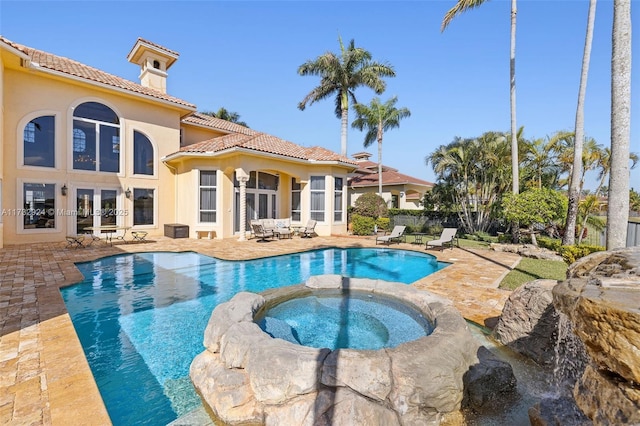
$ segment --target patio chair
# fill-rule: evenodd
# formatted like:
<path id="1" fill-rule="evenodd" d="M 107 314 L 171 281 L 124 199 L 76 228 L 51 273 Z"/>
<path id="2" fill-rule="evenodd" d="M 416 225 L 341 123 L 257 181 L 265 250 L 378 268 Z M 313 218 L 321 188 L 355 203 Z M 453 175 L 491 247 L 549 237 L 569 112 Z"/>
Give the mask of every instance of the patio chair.
<path id="1" fill-rule="evenodd" d="M 425 249 L 427 249 L 431 246 L 436 247 L 441 247 L 443 251 L 446 244 L 450 245 L 451 249 L 453 249 L 454 241 L 456 237 L 457 232 L 457 228 L 444 228 L 439 239 L 435 240 L 427 241 Z"/>
<path id="2" fill-rule="evenodd" d="M 265 230 L 261 223 L 251 223 L 252 230 L 254 235 L 260 239 L 256 242 L 268 242 L 266 238 L 273 238 L 274 236 L 274 232 L 270 230 Z"/>
<path id="3" fill-rule="evenodd" d="M 315 232 L 314 230 L 317 222 L 316 220 L 310 219 L 304 228 L 300 230 L 301 238 L 311 238 Z"/>
<path id="4" fill-rule="evenodd" d="M 389 235 L 385 235 L 376 237 L 376 246 L 379 242 L 389 244 L 395 241 L 399 244 L 401 239 L 404 235 L 405 230 L 407 226 L 394 226 L 393 230 Z"/>

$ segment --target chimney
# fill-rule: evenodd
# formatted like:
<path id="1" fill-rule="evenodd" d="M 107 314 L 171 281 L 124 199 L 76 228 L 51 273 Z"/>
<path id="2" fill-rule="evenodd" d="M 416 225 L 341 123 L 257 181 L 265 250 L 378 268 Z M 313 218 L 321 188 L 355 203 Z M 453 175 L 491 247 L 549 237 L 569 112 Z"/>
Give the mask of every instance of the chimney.
<path id="1" fill-rule="evenodd" d="M 352 154 L 352 156 L 356 162 L 361 162 L 368 161 L 372 154 L 365 152 L 360 152 Z"/>
<path id="2" fill-rule="evenodd" d="M 167 71 L 179 57 L 178 53 L 164 47 L 140 38 L 139 37 L 127 57 L 128 61 L 141 66 L 140 83 L 142 86 L 157 90 L 166 94 L 166 87 Z"/>

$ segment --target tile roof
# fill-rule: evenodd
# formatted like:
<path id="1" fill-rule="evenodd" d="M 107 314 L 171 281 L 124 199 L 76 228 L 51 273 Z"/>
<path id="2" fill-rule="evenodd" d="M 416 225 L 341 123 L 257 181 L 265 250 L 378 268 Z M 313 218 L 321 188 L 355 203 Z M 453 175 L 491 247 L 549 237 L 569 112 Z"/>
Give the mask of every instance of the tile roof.
<path id="1" fill-rule="evenodd" d="M 0 42 L 4 43 L 28 55 L 31 59 L 32 64 L 38 67 L 55 71 L 92 82 L 104 84 L 116 88 L 170 102 L 191 109 L 195 109 L 195 105 L 153 89 L 145 87 L 141 85 L 70 59 L 19 44 L 0 36 Z"/>
<path id="2" fill-rule="evenodd" d="M 179 53 L 158 44 L 150 41 L 141 37 L 138 37 L 137 42 L 142 42 L 161 50 L 173 56 L 179 56 Z M 135 44 L 134 47 L 135 49 Z"/>
<path id="3" fill-rule="evenodd" d="M 382 179 L 383 185 L 412 184 L 432 187 L 434 184 L 425 180 L 420 179 L 391 170 L 387 170 L 382 172 Z M 378 186 L 378 173 L 371 174 L 361 175 L 352 177 L 349 183 L 350 186 L 355 187 Z"/>
<path id="4" fill-rule="evenodd" d="M 238 133 L 246 135 L 253 135 L 259 133 L 247 127 L 239 125 L 239 124 L 224 120 L 204 114 L 196 112 L 182 119 L 183 123 L 193 124 L 227 132 Z"/>
<path id="5" fill-rule="evenodd" d="M 356 165 L 355 161 L 322 147 L 303 147 L 296 144 L 265 133 L 253 131 L 249 134 L 242 134 L 236 133 L 227 135 L 190 145 L 181 148 L 179 152 L 186 153 L 214 153 L 233 148 L 242 148 L 258 152 L 279 155 L 292 158 L 313 161 L 336 161 L 353 165 Z"/>
<path id="6" fill-rule="evenodd" d="M 366 161 L 360 160 L 356 160 L 359 167 L 359 172 L 366 173 L 371 173 L 372 171 L 377 174 L 378 167 L 378 163 L 367 160 Z M 382 167 L 383 171 L 397 171 L 399 170 L 388 166 L 383 164 Z"/>

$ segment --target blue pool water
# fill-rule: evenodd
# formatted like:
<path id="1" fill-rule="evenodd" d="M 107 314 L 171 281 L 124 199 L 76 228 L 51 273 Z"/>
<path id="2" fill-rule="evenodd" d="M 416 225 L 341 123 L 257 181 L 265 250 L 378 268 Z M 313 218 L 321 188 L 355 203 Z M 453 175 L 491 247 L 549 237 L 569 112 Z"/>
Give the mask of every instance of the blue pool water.
<path id="1" fill-rule="evenodd" d="M 147 253 L 119 255 L 77 265 L 85 278 L 82 282 L 60 290 L 112 421 L 115 425 L 166 424 L 200 406 L 200 401 L 191 384 L 188 373 L 191 360 L 203 350 L 202 342 L 204 330 L 213 309 L 240 291 L 260 292 L 266 289 L 303 283 L 312 275 L 331 274 L 362 278 L 375 278 L 396 282 L 411 283 L 446 266 L 427 253 L 386 249 L 326 249 L 302 253 L 245 261 L 226 261 L 194 253 Z"/>
<path id="2" fill-rule="evenodd" d="M 292 299 L 277 305 L 267 311 L 259 323 L 260 327 L 271 336 L 309 347 L 336 349 L 345 348 L 367 350 L 376 350 L 388 347 L 395 347 L 402 343 L 428 335 L 433 331 L 433 325 L 416 310 L 404 304 L 390 298 L 363 292 L 354 291 L 349 294 L 322 294 Z"/>

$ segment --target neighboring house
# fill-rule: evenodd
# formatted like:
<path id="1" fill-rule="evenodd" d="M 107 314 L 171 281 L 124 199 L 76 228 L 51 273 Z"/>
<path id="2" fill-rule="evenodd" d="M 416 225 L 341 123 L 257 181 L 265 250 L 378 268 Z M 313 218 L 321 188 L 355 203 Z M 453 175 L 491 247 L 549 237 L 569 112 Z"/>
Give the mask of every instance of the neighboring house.
<path id="1" fill-rule="evenodd" d="M 251 218 L 290 217 L 294 224 L 304 225 L 309 218 L 319 220 L 315 231 L 321 235 L 346 232 L 347 175 L 357 167 L 354 161 L 320 147 L 307 148 L 236 124 L 197 113 L 196 105 L 166 94 L 167 72 L 178 58 L 179 53 L 139 38 L 126 58 L 141 68 L 140 83 L 135 83 L 78 62 L 18 44 L 0 36 L 0 97 L 2 104 L 0 123 L 0 212 L 0 244 L 64 241 L 66 236 L 86 232 L 91 226 L 114 225 L 148 231 L 150 237 L 164 235 L 164 224 L 188 224 L 191 238 L 200 230 L 213 231 L 216 238 L 233 237 L 244 238 L 249 230 L 247 223 Z"/>
<path id="2" fill-rule="evenodd" d="M 422 209 L 422 201 L 425 194 L 433 188 L 434 184 L 430 182 L 400 173 L 397 169 L 382 165 L 382 196 L 385 200 L 390 208 L 409 209 Z M 370 154 L 366 152 L 360 152 L 352 155 L 359 167 L 356 171 L 350 175 L 349 182 L 350 205 L 354 206 L 355 200 L 361 195 L 365 193 L 372 192 L 377 194 L 379 190 L 379 183 L 378 164 L 369 160 Z"/>

